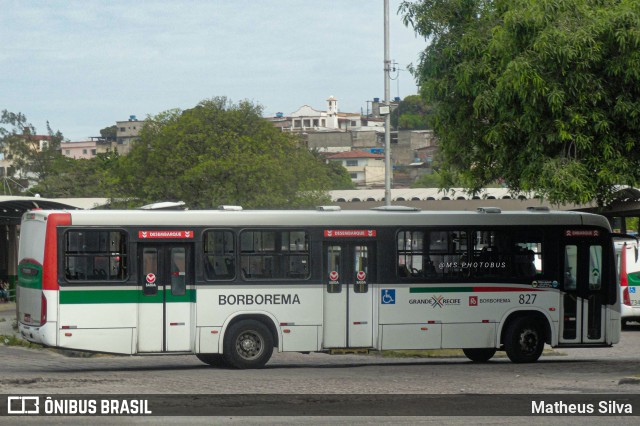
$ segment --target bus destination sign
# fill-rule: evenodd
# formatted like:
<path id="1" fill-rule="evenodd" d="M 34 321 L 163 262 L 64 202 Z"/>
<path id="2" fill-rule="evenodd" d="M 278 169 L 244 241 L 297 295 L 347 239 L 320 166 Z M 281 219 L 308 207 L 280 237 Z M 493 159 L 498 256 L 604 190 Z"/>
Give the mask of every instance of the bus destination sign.
<path id="1" fill-rule="evenodd" d="M 141 239 L 192 239 L 194 236 L 194 232 L 190 230 L 150 230 L 142 231 L 142 230 L 138 232 L 138 237 Z"/>
<path id="2" fill-rule="evenodd" d="M 565 236 L 568 237 L 599 237 L 600 235 L 599 231 L 597 230 L 566 230 L 565 232 Z"/>
<path id="3" fill-rule="evenodd" d="M 376 230 L 365 230 L 361 229 L 357 230 L 340 229 L 336 230 L 324 230 L 324 236 L 328 238 L 371 238 L 376 237 Z"/>

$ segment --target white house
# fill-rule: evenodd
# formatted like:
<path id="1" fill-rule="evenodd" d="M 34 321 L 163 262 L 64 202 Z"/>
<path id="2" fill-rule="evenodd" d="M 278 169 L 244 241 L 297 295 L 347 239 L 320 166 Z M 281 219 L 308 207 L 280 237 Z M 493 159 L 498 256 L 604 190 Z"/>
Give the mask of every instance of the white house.
<path id="1" fill-rule="evenodd" d="M 328 161 L 335 161 L 339 162 L 346 168 L 350 175 L 353 182 L 359 187 L 371 187 L 384 185 L 385 170 L 384 155 L 370 152 L 355 150 L 342 152 L 326 156 Z"/>

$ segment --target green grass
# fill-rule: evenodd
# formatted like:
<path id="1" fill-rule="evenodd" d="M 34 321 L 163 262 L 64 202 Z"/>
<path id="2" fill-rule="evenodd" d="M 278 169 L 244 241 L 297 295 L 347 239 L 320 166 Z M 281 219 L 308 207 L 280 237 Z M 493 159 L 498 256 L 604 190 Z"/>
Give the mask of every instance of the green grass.
<path id="1" fill-rule="evenodd" d="M 41 349 L 45 348 L 41 345 L 29 342 L 13 335 L 0 335 L 0 342 L 7 346 L 15 346 L 28 348 L 33 349 Z"/>
<path id="2" fill-rule="evenodd" d="M 105 354 L 65 349 L 49 348 L 42 345 L 30 342 L 14 335 L 0 335 L 0 343 L 6 346 L 21 347 L 31 349 L 46 349 L 71 358 L 86 358 L 102 356 L 111 356 L 113 355 Z"/>

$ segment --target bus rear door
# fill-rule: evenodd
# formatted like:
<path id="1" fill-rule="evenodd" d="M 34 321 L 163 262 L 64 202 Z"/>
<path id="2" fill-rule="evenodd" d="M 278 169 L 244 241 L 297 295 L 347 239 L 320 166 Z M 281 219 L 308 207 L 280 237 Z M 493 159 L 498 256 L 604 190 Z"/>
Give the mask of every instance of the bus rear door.
<path id="1" fill-rule="evenodd" d="M 368 348 L 373 346 L 373 284 L 376 280 L 375 271 L 375 242 L 365 240 L 337 240 L 324 243 L 325 266 L 323 299 L 323 348 Z"/>
<path id="2" fill-rule="evenodd" d="M 577 344 L 600 343 L 605 342 L 605 313 L 603 308 L 606 292 L 605 286 L 613 284 L 606 281 L 607 271 L 603 271 L 603 255 L 606 255 L 606 248 L 597 237 L 599 231 L 573 231 L 567 230 L 560 252 L 563 275 L 563 290 L 561 308 L 561 326 L 559 340 L 561 344 Z"/>
<path id="3" fill-rule="evenodd" d="M 195 294 L 193 275 L 192 246 L 188 244 L 172 244 L 140 244 L 139 249 L 139 270 L 138 339 L 138 352 L 181 352 L 192 351 L 194 338 L 193 325 Z"/>

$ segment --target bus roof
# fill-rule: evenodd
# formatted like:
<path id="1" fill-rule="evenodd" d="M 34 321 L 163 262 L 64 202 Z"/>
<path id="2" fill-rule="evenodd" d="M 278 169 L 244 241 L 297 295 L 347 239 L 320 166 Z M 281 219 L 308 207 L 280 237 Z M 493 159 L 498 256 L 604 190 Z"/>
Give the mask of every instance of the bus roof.
<path id="1" fill-rule="evenodd" d="M 513 225 L 517 226 L 542 225 L 594 226 L 611 230 L 608 220 L 603 216 L 580 212 L 554 211 L 514 211 L 500 212 L 494 209 L 485 209 L 474 212 L 466 211 L 431 211 L 386 209 L 382 210 L 250 210 L 234 211 L 212 210 L 164 211 L 125 210 L 36 210 L 25 213 L 23 220 L 37 219 L 44 220 L 46 216 L 57 213 L 70 214 L 72 226 L 89 226 L 101 225 L 110 226 L 236 226 L 363 226 L 372 227 L 395 226 L 478 226 Z"/>

